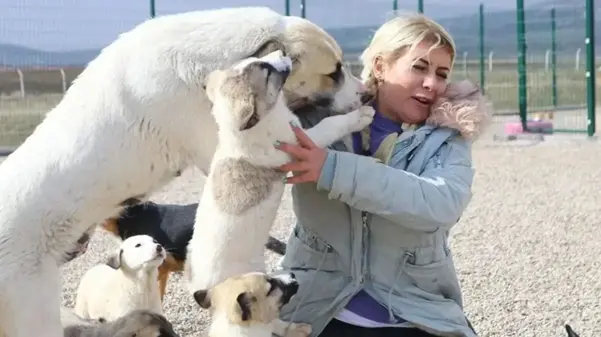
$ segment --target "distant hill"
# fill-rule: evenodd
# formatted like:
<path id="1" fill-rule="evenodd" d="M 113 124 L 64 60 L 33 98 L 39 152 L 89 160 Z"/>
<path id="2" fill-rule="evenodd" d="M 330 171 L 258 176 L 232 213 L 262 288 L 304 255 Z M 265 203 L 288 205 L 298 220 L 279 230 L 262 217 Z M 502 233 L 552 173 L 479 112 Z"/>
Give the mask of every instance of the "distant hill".
<path id="1" fill-rule="evenodd" d="M 486 55 L 492 50 L 495 58 L 515 58 L 517 54 L 517 28 L 516 11 L 499 11 L 485 14 L 484 18 L 485 50 Z M 561 6 L 556 8 L 556 40 L 558 57 L 568 57 L 573 58 L 578 48 L 582 49 L 582 59 L 585 55 L 585 44 L 584 7 L 578 4 L 574 6 Z M 551 48 L 551 26 L 549 1 L 538 6 L 525 10 L 527 54 L 539 58 L 544 58 L 545 51 Z M 466 51 L 469 59 L 479 57 L 479 15 L 475 14 L 452 18 L 443 18 L 437 20 L 452 34 L 458 49 L 459 58 Z M 328 30 L 341 45 L 347 54 L 358 54 L 363 50 L 377 28 L 375 25 L 367 27 L 361 27 L 330 29 Z M 600 53 L 601 27 L 601 17 L 597 16 L 595 33 L 596 47 Z"/>
<path id="2" fill-rule="evenodd" d="M 584 10 L 582 1 L 568 0 L 543 0 L 526 8 L 527 53 L 541 59 L 544 57 L 545 51 L 551 47 L 549 9 L 553 6 L 558 6 L 556 12 L 558 57 L 568 57 L 573 58 L 578 48 L 582 48 L 582 58 L 584 58 L 585 47 Z M 98 54 L 99 50 L 84 50 L 57 52 L 50 52 L 37 50 L 15 45 L 0 44 L 0 67 L 82 67 Z M 516 19 L 516 11 L 505 11 L 485 12 L 485 54 L 492 50 L 495 58 L 515 58 L 517 54 Z M 473 14 L 456 17 L 438 19 L 438 21 L 450 31 L 454 38 L 458 48 L 458 58 L 466 51 L 470 60 L 479 56 L 479 20 L 476 7 Z M 327 29 L 340 44 L 349 58 L 356 61 L 358 55 L 366 46 L 377 27 L 368 25 L 367 27 L 338 28 Z M 600 16 L 596 26 L 596 47 L 601 51 L 599 44 L 601 33 Z"/>
<path id="3" fill-rule="evenodd" d="M 5 44 L 0 44 L 0 68 L 5 67 L 11 68 L 12 67 L 69 67 L 76 66 L 74 67 L 84 66 L 98 54 L 99 50 L 81 50 L 75 51 L 53 52 L 43 51 L 15 45 Z"/>

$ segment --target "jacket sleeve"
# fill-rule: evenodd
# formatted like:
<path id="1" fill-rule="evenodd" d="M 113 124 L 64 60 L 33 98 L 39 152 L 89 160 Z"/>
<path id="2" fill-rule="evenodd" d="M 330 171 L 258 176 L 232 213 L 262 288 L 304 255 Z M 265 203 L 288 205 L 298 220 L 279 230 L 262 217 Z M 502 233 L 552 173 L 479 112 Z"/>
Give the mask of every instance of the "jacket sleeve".
<path id="1" fill-rule="evenodd" d="M 440 227 L 451 227 L 457 222 L 471 198 L 471 187 L 473 179 L 473 171 L 471 163 L 471 147 L 466 141 L 455 139 L 444 144 L 435 156 L 429 160 L 423 173 L 418 175 L 377 162 L 374 158 L 351 153 L 329 150 L 317 186 L 318 190 L 329 191 L 329 199 L 338 199 L 357 209 L 379 215 L 399 224 L 423 224 L 415 230 L 432 231 Z M 406 221 L 412 218 L 425 221 Z"/>

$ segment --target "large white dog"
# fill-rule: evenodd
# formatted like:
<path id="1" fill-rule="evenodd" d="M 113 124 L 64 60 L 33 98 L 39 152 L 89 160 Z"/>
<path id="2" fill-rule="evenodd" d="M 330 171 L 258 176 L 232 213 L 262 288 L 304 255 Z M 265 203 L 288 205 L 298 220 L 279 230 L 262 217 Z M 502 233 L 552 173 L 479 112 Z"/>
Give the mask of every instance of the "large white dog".
<path id="1" fill-rule="evenodd" d="M 207 94 L 213 105 L 212 112 L 219 127 L 218 144 L 197 211 L 194 232 L 187 249 L 186 270 L 192 292 L 210 288 L 230 277 L 251 272 L 265 272 L 264 247 L 281 201 L 285 186 L 283 180 L 285 173 L 276 169 L 291 160 L 290 155 L 273 147 L 279 141 L 297 143 L 296 137 L 289 124 L 294 123 L 300 126 L 300 119 L 287 107 L 282 88 L 291 70 L 291 60 L 280 51 L 275 51 L 261 58 L 250 57 L 224 70 L 217 70 L 210 74 L 207 83 Z M 373 108 L 366 106 L 347 114 L 327 117 L 306 132 L 317 146 L 325 147 L 353 132 L 359 131 L 371 123 L 374 112 Z M 284 336 L 286 325 L 279 321 L 273 326 L 277 335 Z"/>
<path id="2" fill-rule="evenodd" d="M 210 106 L 204 90 L 204 79 L 211 70 L 224 67 L 251 55 L 261 56 L 282 48 L 298 65 L 284 88 L 287 100 L 296 107 L 309 102 L 328 104 L 346 113 L 360 106 L 366 88 L 341 66 L 341 52 L 335 41 L 320 28 L 303 19 L 282 16 L 266 8 L 238 8 L 171 15 L 147 21 L 122 35 L 99 54 L 74 82 L 60 103 L 50 111 L 33 133 L 0 167 L 0 334 L 12 337 L 62 337 L 58 266 L 85 231 L 111 217 L 117 216 L 124 205 L 135 199 L 142 199 L 172 179 L 177 172 L 193 164 L 206 172 L 215 148 L 216 126 L 209 112 Z"/>

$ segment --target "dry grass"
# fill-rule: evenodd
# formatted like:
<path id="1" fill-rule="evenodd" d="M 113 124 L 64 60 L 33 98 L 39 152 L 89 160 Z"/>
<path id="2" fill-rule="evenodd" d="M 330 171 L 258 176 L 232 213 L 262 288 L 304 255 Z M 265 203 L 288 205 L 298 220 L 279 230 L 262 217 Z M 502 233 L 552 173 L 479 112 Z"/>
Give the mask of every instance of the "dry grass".
<path id="1" fill-rule="evenodd" d="M 20 98 L 19 76 L 16 71 L 0 71 L 0 145 L 11 146 L 20 144 L 32 131 L 46 112 L 60 101 L 63 91 L 62 76 L 58 69 L 52 70 L 28 70 L 23 72 L 25 85 L 26 97 Z M 559 107 L 569 107 L 569 113 L 561 112 L 556 124 L 556 128 L 585 130 L 587 125 L 586 112 L 586 92 L 585 69 L 575 70 L 573 64 L 559 63 L 557 70 L 557 98 Z M 515 62 L 497 62 L 492 71 L 485 70 L 486 93 L 493 101 L 496 111 L 518 111 L 518 75 Z M 551 72 L 544 69 L 544 64 L 540 62 L 533 62 L 528 65 L 527 79 L 528 91 L 527 101 L 529 111 L 552 109 L 552 89 Z M 470 61 L 464 70 L 459 63 L 453 75 L 455 79 L 469 78 L 478 83 L 480 70 L 476 63 Z M 66 68 L 65 75 L 67 86 L 81 72 L 82 68 Z M 361 66 L 354 63 L 351 68 L 356 75 L 360 72 Z M 598 87 L 596 95 L 601 98 L 601 87 Z"/>

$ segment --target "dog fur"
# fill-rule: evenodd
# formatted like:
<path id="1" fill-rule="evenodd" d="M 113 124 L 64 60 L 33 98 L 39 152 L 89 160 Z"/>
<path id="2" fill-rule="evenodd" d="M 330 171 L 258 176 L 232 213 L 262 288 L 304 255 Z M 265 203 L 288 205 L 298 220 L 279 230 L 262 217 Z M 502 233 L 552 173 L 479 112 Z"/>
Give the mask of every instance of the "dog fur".
<path id="1" fill-rule="evenodd" d="M 64 256 L 64 261 L 63 259 L 62 264 L 69 262 L 84 254 L 87 250 L 92 233 L 96 227 L 93 226 L 86 232 L 76 241 L 75 246 L 72 250 L 67 252 Z"/>
<path id="2" fill-rule="evenodd" d="M 172 204 L 160 204 L 148 201 L 126 207 L 119 217 L 108 220 L 101 225 L 103 229 L 114 234 L 118 238 L 124 240 L 131 236 L 144 234 L 152 236 L 164 247 L 167 252 L 166 260 L 159 267 L 158 278 L 161 298 L 162 302 L 165 295 L 167 282 L 170 274 L 176 272 L 183 272 L 186 255 L 186 248 L 192 236 L 196 211 L 199 203 L 194 203 L 182 205 Z M 279 255 L 285 255 L 286 245 L 287 244 L 269 235 L 265 248 Z"/>
<path id="3" fill-rule="evenodd" d="M 297 293 L 299 285 L 293 273 L 270 276 L 264 273 L 252 272 L 230 277 L 212 287 L 195 291 L 193 295 L 196 302 L 204 309 L 210 310 L 212 318 L 210 327 L 205 334 L 206 337 L 228 337 L 232 336 L 247 337 L 271 337 L 273 333 L 276 333 L 283 328 L 277 326 L 279 314 L 282 306 L 288 303 L 293 296 Z M 311 332 L 306 330 L 307 335 Z"/>
<path id="4" fill-rule="evenodd" d="M 103 318 L 93 319 L 84 318 L 78 315 L 70 308 L 63 306 L 61 306 L 60 310 L 62 327 L 78 325 L 76 326 L 89 326 L 101 324 L 105 323 L 107 321 Z"/>
<path id="5" fill-rule="evenodd" d="M 144 235 L 136 235 L 124 240 L 117 252 L 110 257 L 106 264 L 99 264 L 88 270 L 81 279 L 76 295 L 75 314 L 85 319 L 96 319 L 103 318 L 110 321 L 118 318 L 132 310 L 139 309 L 151 310 L 163 315 L 157 280 L 158 276 L 158 266 L 164 261 L 166 253 L 162 246 L 150 236 Z"/>
<path id="6" fill-rule="evenodd" d="M 278 141 L 297 143 L 296 137 L 289 124 L 294 123 L 300 125 L 298 118 L 289 110 L 281 90 L 290 72 L 289 59 L 280 51 L 276 51 L 262 58 L 248 58 L 231 67 L 211 73 L 207 82 L 207 94 L 213 105 L 212 112 L 219 127 L 219 143 L 203 191 L 197 212 L 193 236 L 189 243 L 185 271 L 192 291 L 209 288 L 229 277 L 249 272 L 265 270 L 263 247 L 280 205 L 285 186 L 283 180 L 285 173 L 276 169 L 291 160 L 289 155 L 275 148 L 274 144 Z M 327 117 L 314 127 L 305 132 L 319 147 L 324 147 L 368 125 L 372 120 L 374 112 L 370 106 L 346 114 Z"/>
<path id="7" fill-rule="evenodd" d="M 95 58 L 74 81 L 57 106 L 52 109 L 29 137 L 0 166 L 0 311 L 0 333 L 13 337 L 61 337 L 59 265 L 78 240 L 89 228 L 119 214 L 129 200 L 146 198 L 191 164 L 203 171 L 209 167 L 216 142 L 217 132 L 203 86 L 205 77 L 213 70 L 224 67 L 252 55 L 261 56 L 282 47 L 298 66 L 284 90 L 292 102 L 319 101 L 349 111 L 361 104 L 361 97 L 366 90 L 360 81 L 342 69 L 340 47 L 321 29 L 307 20 L 285 17 L 267 8 L 248 7 L 193 12 L 161 16 L 144 22 L 121 35 Z"/>
<path id="8" fill-rule="evenodd" d="M 162 315 L 149 310 L 133 310 L 113 321 L 106 322 L 102 324 L 89 325 L 73 324 L 69 325 L 64 328 L 64 337 L 129 337 L 133 336 L 138 337 L 179 337 L 179 335 L 175 332 L 171 323 Z"/>

